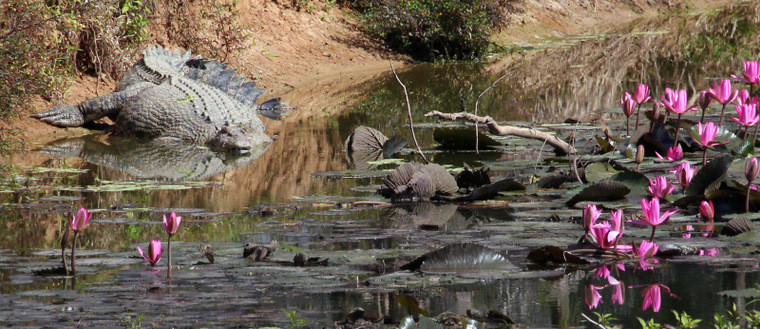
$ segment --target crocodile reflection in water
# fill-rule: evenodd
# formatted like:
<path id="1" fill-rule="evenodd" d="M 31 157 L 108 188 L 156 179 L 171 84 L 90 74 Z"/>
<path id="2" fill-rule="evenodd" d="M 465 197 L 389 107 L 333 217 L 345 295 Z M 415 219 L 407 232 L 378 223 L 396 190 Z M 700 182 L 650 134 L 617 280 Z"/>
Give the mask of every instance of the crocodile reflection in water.
<path id="1" fill-rule="evenodd" d="M 271 143 L 264 143 L 246 153 L 234 154 L 213 151 L 206 147 L 185 143 L 174 143 L 164 144 L 114 136 L 108 137 L 89 135 L 84 137 L 57 140 L 39 148 L 37 152 L 48 154 L 58 158 L 80 158 L 87 162 L 109 168 L 141 178 L 156 178 L 173 180 L 202 179 L 221 173 L 229 169 L 247 166 L 267 150 Z"/>

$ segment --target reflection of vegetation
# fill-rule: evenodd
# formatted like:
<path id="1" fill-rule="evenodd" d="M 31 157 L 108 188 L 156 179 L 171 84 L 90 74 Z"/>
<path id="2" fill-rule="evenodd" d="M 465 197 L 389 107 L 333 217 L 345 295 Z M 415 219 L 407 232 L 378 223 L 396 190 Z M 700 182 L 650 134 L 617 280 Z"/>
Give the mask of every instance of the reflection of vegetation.
<path id="1" fill-rule="evenodd" d="M 755 58 L 760 50 L 758 39 L 760 32 L 760 5 L 756 3 L 750 4 L 749 2 L 743 5 L 727 8 L 711 14 L 703 25 L 702 30 L 689 40 L 684 47 L 683 59 L 689 62 L 698 63 L 709 59 L 721 62 L 732 62 L 743 59 L 747 60 Z"/>

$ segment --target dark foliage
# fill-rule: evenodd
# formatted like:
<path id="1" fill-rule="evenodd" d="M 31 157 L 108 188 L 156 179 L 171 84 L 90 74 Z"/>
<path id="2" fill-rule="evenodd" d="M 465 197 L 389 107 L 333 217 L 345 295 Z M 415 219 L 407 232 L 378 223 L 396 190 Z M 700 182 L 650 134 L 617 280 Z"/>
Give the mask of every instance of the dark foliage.
<path id="1" fill-rule="evenodd" d="M 440 58 L 451 59 L 470 59 L 480 57 L 491 44 L 489 37 L 492 33 L 505 25 L 509 18 L 508 14 L 514 10 L 514 0 L 361 0 L 356 3 L 363 15 L 362 21 L 365 31 L 386 41 L 388 45 L 419 60 L 432 60 Z"/>

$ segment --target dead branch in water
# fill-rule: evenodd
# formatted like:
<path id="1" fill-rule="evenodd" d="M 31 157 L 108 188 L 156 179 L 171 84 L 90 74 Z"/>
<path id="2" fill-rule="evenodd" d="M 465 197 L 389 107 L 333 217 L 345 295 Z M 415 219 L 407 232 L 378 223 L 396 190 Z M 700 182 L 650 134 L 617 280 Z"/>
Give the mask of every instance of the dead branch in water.
<path id="1" fill-rule="evenodd" d="M 504 74 L 490 85 L 490 86 L 481 92 L 478 96 L 475 103 L 474 113 L 477 117 L 478 113 L 478 106 L 480 98 L 488 91 L 491 89 L 499 82 L 507 76 L 507 74 Z M 479 149 L 479 128 L 477 124 L 475 126 L 475 150 L 478 155 L 480 154 Z M 464 108 L 463 111 L 464 113 Z"/>
<path id="2" fill-rule="evenodd" d="M 424 155 L 421 150 L 415 135 L 413 123 L 412 111 L 411 106 L 409 100 L 407 89 L 398 76 L 393 65 L 392 60 L 390 60 L 390 65 L 393 73 L 395 77 L 398 82 L 402 87 L 404 92 L 408 113 L 408 118 L 410 126 L 411 135 L 418 153 L 422 158 L 426 164 L 429 162 Z"/>
<path id="3" fill-rule="evenodd" d="M 425 117 L 437 117 L 450 120 L 462 120 L 471 122 L 476 124 L 486 124 L 489 128 L 489 132 L 494 135 L 505 136 L 511 135 L 521 137 L 544 141 L 555 148 L 556 153 L 562 155 L 572 154 L 576 153 L 576 149 L 571 145 L 555 136 L 535 129 L 511 126 L 503 126 L 498 124 L 489 116 L 481 117 L 467 112 L 453 113 L 445 113 L 437 111 L 433 111 L 425 114 Z"/>

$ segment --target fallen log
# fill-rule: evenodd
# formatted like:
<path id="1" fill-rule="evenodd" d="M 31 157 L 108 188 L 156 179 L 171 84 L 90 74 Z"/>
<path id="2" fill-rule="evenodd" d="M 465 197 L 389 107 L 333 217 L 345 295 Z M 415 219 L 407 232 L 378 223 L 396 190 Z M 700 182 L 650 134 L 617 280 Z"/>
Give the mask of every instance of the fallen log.
<path id="1" fill-rule="evenodd" d="M 510 126 L 503 126 L 498 124 L 489 116 L 481 117 L 468 112 L 450 113 L 445 113 L 437 111 L 433 111 L 425 114 L 425 117 L 437 117 L 453 121 L 458 120 L 468 121 L 477 124 L 486 124 L 491 134 L 502 136 L 509 136 L 509 135 L 539 140 L 545 142 L 553 147 L 558 155 L 576 154 L 576 149 L 571 145 L 555 136 L 535 129 L 529 128 Z"/>

